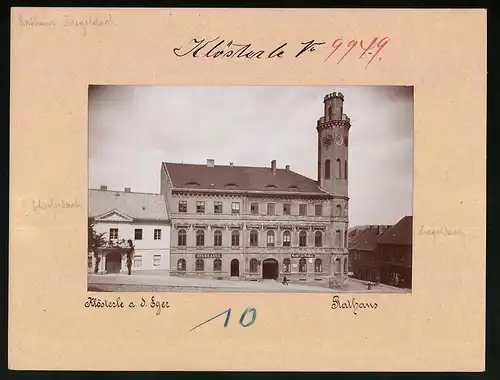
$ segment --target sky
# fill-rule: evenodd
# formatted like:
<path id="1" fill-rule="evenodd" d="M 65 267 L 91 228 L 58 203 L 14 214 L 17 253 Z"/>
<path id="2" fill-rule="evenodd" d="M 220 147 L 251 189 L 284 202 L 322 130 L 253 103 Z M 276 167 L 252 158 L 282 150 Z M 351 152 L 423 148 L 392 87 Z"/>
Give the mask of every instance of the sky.
<path id="1" fill-rule="evenodd" d="M 269 166 L 274 158 L 279 169 L 289 165 L 291 170 L 313 179 L 317 180 L 317 139 L 316 122 L 324 113 L 323 96 L 334 91 L 344 93 L 344 112 L 352 120 L 349 135 L 349 227 L 370 224 L 394 224 L 406 215 L 412 215 L 413 169 L 413 88 L 400 86 L 223 86 L 184 87 L 164 86 L 91 86 L 89 90 L 89 188 L 96 188 L 106 184 L 110 190 L 122 190 L 129 186 L 133 191 L 158 193 L 160 189 L 160 170 L 162 161 L 205 164 L 208 158 L 215 159 L 215 164 L 228 165 L 231 161 L 236 166 Z"/>

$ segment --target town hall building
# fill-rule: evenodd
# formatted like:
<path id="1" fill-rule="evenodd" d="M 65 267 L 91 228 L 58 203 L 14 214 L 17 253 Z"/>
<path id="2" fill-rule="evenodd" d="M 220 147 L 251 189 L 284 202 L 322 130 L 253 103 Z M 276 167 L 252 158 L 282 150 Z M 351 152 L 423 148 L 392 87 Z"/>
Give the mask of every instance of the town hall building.
<path id="1" fill-rule="evenodd" d="M 287 164 L 283 169 L 278 167 L 276 160 L 272 160 L 269 167 L 251 167 L 232 165 L 218 165 L 210 158 L 204 165 L 163 162 L 161 168 L 161 192 L 165 197 L 171 223 L 170 275 L 197 275 L 210 278 L 250 280 L 281 279 L 285 276 L 293 282 L 320 283 L 342 286 L 348 279 L 348 143 L 350 120 L 343 112 L 344 96 L 335 92 L 324 96 L 324 112 L 317 122 L 317 181 L 294 172 Z"/>

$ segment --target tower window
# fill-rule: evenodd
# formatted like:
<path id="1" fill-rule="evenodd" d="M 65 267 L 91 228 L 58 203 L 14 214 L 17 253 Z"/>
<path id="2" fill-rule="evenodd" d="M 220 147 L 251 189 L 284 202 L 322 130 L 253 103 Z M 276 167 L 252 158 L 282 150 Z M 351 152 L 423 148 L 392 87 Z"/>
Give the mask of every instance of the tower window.
<path id="1" fill-rule="evenodd" d="M 333 111 L 332 106 L 328 106 L 328 118 L 331 120 L 333 117 Z"/>
<path id="2" fill-rule="evenodd" d="M 324 178 L 326 179 L 330 179 L 330 174 L 331 170 L 330 165 L 330 161 L 328 158 L 326 161 L 325 159 L 324 172 Z"/>
<path id="3" fill-rule="evenodd" d="M 348 167 L 348 163 L 346 159 L 344 162 L 344 178 L 347 179 L 348 177 L 348 173 L 347 171 Z"/>
<path id="4" fill-rule="evenodd" d="M 342 178 L 341 173 L 341 161 L 338 157 L 336 161 L 337 165 L 337 171 L 336 169 L 337 173 L 336 174 L 337 178 Z"/>

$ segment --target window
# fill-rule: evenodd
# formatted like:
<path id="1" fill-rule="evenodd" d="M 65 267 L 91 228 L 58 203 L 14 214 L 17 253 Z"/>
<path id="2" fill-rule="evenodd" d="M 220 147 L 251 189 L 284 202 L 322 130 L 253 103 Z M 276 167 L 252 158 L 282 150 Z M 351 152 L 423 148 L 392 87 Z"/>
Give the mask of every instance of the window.
<path id="1" fill-rule="evenodd" d="M 196 233 L 196 246 L 204 246 L 205 242 L 204 243 L 205 234 L 203 230 L 198 230 Z"/>
<path id="2" fill-rule="evenodd" d="M 222 263 L 221 259 L 215 259 L 213 263 L 213 270 L 216 271 L 221 271 L 222 269 Z"/>
<path id="3" fill-rule="evenodd" d="M 196 204 L 196 212 L 199 213 L 205 213 L 205 202 L 203 201 L 197 201 Z"/>
<path id="4" fill-rule="evenodd" d="M 348 165 L 347 160 L 345 160 L 344 163 L 344 178 L 347 179 L 348 177 L 348 171 L 347 173 Z"/>
<path id="5" fill-rule="evenodd" d="M 133 266 L 137 268 L 143 267 L 142 266 L 142 256 L 140 255 L 136 255 L 135 257 L 134 255 Z"/>
<path id="6" fill-rule="evenodd" d="M 332 106 L 329 106 L 328 108 L 327 115 L 329 119 L 332 119 L 333 117 Z"/>
<path id="7" fill-rule="evenodd" d="M 307 204 L 300 204 L 299 207 L 299 215 L 303 216 L 307 215 Z"/>
<path id="8" fill-rule="evenodd" d="M 346 135 L 344 138 L 344 144 L 347 148 L 348 144 L 348 138 Z"/>
<path id="9" fill-rule="evenodd" d="M 161 229 L 154 229 L 154 240 L 161 240 Z"/>
<path id="10" fill-rule="evenodd" d="M 303 273 L 306 272 L 307 272 L 307 264 L 306 259 L 303 258 L 299 260 L 299 272 Z"/>
<path id="11" fill-rule="evenodd" d="M 320 231 L 316 231 L 315 234 L 315 247 L 322 247 L 322 232 Z"/>
<path id="12" fill-rule="evenodd" d="M 283 260 L 283 272 L 288 273 L 290 272 L 290 268 L 291 264 L 290 259 L 287 258 Z"/>
<path id="13" fill-rule="evenodd" d="M 291 232 L 287 230 L 283 232 L 283 246 L 290 246 L 291 244 Z"/>
<path id="14" fill-rule="evenodd" d="M 275 238 L 274 240 L 275 236 L 274 231 L 270 230 L 267 233 L 267 246 L 274 246 Z"/>
<path id="15" fill-rule="evenodd" d="M 341 216 L 341 207 L 340 205 L 336 205 L 336 216 Z"/>
<path id="16" fill-rule="evenodd" d="M 347 249 L 348 247 L 348 232 L 346 229 L 344 232 L 344 245 Z"/>
<path id="17" fill-rule="evenodd" d="M 161 259 L 161 255 L 154 255 L 153 258 L 153 266 L 155 267 L 159 267 L 160 265 Z"/>
<path id="18" fill-rule="evenodd" d="M 220 230 L 216 230 L 214 233 L 214 246 L 222 246 L 222 232 Z"/>
<path id="19" fill-rule="evenodd" d="M 250 246 L 258 246 L 258 232 L 256 230 L 252 230 L 250 233 Z"/>
<path id="20" fill-rule="evenodd" d="M 240 203 L 238 202 L 233 202 L 232 205 L 232 214 L 239 214 L 240 212 Z"/>
<path id="21" fill-rule="evenodd" d="M 283 215 L 291 215 L 291 205 L 290 203 L 287 203 L 283 204 Z"/>
<path id="22" fill-rule="evenodd" d="M 340 230 L 336 230 L 335 235 L 335 244 L 337 247 L 341 247 L 341 232 Z"/>
<path id="23" fill-rule="evenodd" d="M 183 259 L 179 259 L 177 263 L 177 270 L 180 271 L 186 271 L 186 261 Z"/>
<path id="24" fill-rule="evenodd" d="M 324 171 L 324 179 L 330 179 L 330 174 L 331 172 L 330 161 L 331 163 L 330 159 L 326 159 L 328 160 L 325 160 Z"/>
<path id="25" fill-rule="evenodd" d="M 341 171 L 341 160 L 337 158 L 336 163 L 337 163 L 336 176 L 338 178 L 342 178 Z"/>
<path id="26" fill-rule="evenodd" d="M 187 201 L 179 201 L 178 206 L 178 212 L 182 213 L 186 213 L 187 211 Z"/>
<path id="27" fill-rule="evenodd" d="M 135 229 L 134 232 L 134 239 L 137 240 L 142 240 L 142 238 L 143 230 L 141 229 Z"/>
<path id="28" fill-rule="evenodd" d="M 202 259 L 197 259 L 195 263 L 195 270 L 198 271 L 204 271 L 204 260 Z"/>
<path id="29" fill-rule="evenodd" d="M 250 208 L 250 213 L 253 215 L 257 215 L 259 212 L 259 204 L 257 203 L 251 203 Z"/>
<path id="30" fill-rule="evenodd" d="M 300 231 L 299 236 L 299 246 L 301 247 L 305 247 L 306 245 L 307 235 L 306 231 Z"/>
<path id="31" fill-rule="evenodd" d="M 240 232 L 237 230 L 233 230 L 231 236 L 231 245 L 234 246 L 239 246 L 240 244 Z"/>
<path id="32" fill-rule="evenodd" d="M 88 268 L 92 268 L 92 255 L 89 255 L 88 258 Z"/>
<path id="33" fill-rule="evenodd" d="M 257 267 L 258 266 L 257 259 L 254 258 L 250 260 L 250 273 L 257 273 L 258 270 Z"/>
<path id="34" fill-rule="evenodd" d="M 222 212 L 222 202 L 214 202 L 214 213 L 217 214 L 221 214 Z"/>
<path id="35" fill-rule="evenodd" d="M 275 215 L 275 204 L 273 203 L 268 203 L 267 206 L 267 215 Z"/>
<path id="36" fill-rule="evenodd" d="M 110 239 L 118 239 L 118 229 L 116 228 L 111 228 L 109 231 L 109 235 Z"/>
<path id="37" fill-rule="evenodd" d="M 323 209 L 322 204 L 316 204 L 315 207 L 315 216 L 322 216 L 323 213 Z"/>
<path id="38" fill-rule="evenodd" d="M 340 273 L 341 271 L 341 262 L 339 258 L 336 258 L 334 264 L 334 273 Z"/>
<path id="39" fill-rule="evenodd" d="M 315 272 L 322 272 L 322 260 L 318 258 L 315 261 Z"/>
<path id="40" fill-rule="evenodd" d="M 183 229 L 182 229 L 178 231 L 178 246 L 186 246 L 186 231 Z"/>

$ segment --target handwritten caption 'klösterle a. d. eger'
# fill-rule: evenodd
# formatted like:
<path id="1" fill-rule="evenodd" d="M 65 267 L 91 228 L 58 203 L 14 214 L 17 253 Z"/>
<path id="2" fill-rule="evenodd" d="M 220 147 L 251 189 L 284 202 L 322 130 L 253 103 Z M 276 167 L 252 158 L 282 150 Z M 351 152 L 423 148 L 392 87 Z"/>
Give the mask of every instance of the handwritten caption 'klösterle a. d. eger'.
<path id="1" fill-rule="evenodd" d="M 87 308 L 95 308 L 118 309 L 145 309 L 147 308 L 156 310 L 156 315 L 160 315 L 161 311 L 164 309 L 170 308 L 169 301 L 161 301 L 157 299 L 153 296 L 149 299 L 141 298 L 140 300 L 134 301 L 123 301 L 120 296 L 115 299 L 111 300 L 94 297 L 89 296 L 87 300 L 84 305 Z"/>

